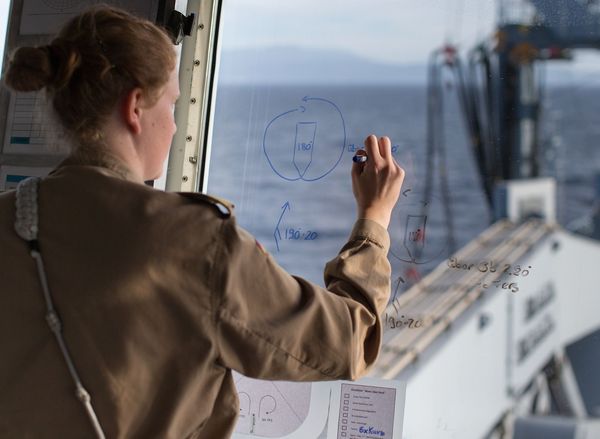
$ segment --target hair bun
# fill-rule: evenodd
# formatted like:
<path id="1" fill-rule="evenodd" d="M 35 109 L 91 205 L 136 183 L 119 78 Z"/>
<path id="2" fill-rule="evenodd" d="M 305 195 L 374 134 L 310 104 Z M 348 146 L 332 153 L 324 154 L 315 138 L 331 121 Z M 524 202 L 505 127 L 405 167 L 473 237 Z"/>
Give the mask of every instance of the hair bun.
<path id="1" fill-rule="evenodd" d="M 51 59 L 50 51 L 48 46 L 40 47 L 20 47 L 11 55 L 5 77 L 5 83 L 11 88 L 17 91 L 32 91 L 39 90 L 48 85 L 53 79 L 55 74 Z"/>
<path id="2" fill-rule="evenodd" d="M 56 38 L 47 48 L 49 55 L 49 59 L 53 68 L 53 74 L 47 86 L 54 91 L 59 90 L 67 86 L 73 76 L 80 66 L 82 61 L 80 54 L 76 48 L 69 42 L 61 38 Z"/>

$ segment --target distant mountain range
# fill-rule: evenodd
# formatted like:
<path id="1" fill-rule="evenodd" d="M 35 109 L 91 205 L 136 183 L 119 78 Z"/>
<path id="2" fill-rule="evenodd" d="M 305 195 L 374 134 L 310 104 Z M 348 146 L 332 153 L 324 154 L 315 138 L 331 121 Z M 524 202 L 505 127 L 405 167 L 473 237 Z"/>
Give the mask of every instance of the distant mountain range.
<path id="1" fill-rule="evenodd" d="M 220 80 L 224 83 L 281 84 L 302 83 L 306 84 L 317 83 L 341 83 L 345 84 L 362 83 L 368 83 L 385 84 L 403 82 L 425 83 L 426 67 L 422 65 L 397 65 L 381 63 L 363 58 L 347 52 L 320 49 L 316 50 L 291 47 L 273 47 L 264 49 L 232 50 L 223 51 L 220 66 Z"/>
<path id="2" fill-rule="evenodd" d="M 427 66 L 423 64 L 403 64 L 401 59 L 397 64 L 387 64 L 367 59 L 348 52 L 323 49 L 309 49 L 294 47 L 269 47 L 257 49 L 223 50 L 220 65 L 220 80 L 222 84 L 268 84 L 275 85 L 298 84 L 402 84 L 425 85 L 427 81 Z M 583 86 L 587 85 L 600 86 L 598 76 L 589 71 L 579 71 L 564 63 L 555 64 L 548 68 L 546 78 L 549 85 L 558 85 Z M 425 59 L 429 54 L 424 54 Z"/>

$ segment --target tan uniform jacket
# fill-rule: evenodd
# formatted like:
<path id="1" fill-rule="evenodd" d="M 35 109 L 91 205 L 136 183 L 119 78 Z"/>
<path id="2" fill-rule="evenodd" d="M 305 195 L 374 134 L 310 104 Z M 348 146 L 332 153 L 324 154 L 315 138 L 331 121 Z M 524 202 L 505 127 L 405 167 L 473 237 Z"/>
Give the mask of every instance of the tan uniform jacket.
<path id="1" fill-rule="evenodd" d="M 239 408 L 231 368 L 251 377 L 284 380 L 325 380 L 358 378 L 376 359 L 380 347 L 382 330 L 380 318 L 390 291 L 389 238 L 386 229 L 368 220 L 357 221 L 347 244 L 325 268 L 326 289 L 286 273 L 254 240 L 201 195 L 166 193 L 124 179 L 108 168 L 77 164 L 63 165 L 40 184 L 39 207 L 40 222 L 39 239 L 50 286 L 72 356 L 108 438 L 226 438 L 231 434 Z M 93 438 L 93 432 L 83 409 L 74 396 L 74 387 L 56 342 L 45 321 L 45 305 L 36 269 L 25 242 L 14 233 L 15 192 L 0 193 L 0 438 Z"/>

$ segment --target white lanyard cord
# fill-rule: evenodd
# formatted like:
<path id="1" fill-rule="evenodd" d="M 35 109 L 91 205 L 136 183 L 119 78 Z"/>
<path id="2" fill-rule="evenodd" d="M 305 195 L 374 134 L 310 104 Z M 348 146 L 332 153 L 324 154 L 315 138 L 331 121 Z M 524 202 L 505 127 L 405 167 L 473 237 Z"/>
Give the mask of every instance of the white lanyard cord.
<path id="1" fill-rule="evenodd" d="M 55 309 L 49 288 L 46 273 L 37 238 L 38 226 L 37 191 L 40 178 L 30 178 L 19 183 L 16 196 L 16 215 L 15 230 L 20 237 L 27 241 L 30 247 L 30 254 L 35 261 L 46 304 L 46 320 L 57 341 L 66 364 L 75 385 L 77 399 L 82 403 L 98 439 L 106 439 L 97 416 L 92 406 L 90 394 L 84 387 L 80 379 L 62 334 L 62 323 Z"/>

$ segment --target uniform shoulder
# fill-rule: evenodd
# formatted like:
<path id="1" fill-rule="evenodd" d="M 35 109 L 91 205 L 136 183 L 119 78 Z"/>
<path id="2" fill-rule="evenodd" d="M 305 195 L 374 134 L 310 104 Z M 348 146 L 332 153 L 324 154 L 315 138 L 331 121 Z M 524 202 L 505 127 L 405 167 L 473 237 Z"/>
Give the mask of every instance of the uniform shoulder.
<path id="1" fill-rule="evenodd" d="M 11 190 L 1 191 L 0 192 L 0 200 L 9 200 L 13 198 L 16 192 L 14 189 L 9 189 Z"/>
<path id="2" fill-rule="evenodd" d="M 10 190 L 5 192 L 0 192 L 0 222 L 6 221 L 7 224 L 14 222 L 15 195 L 15 190 Z"/>
<path id="3" fill-rule="evenodd" d="M 213 208 L 220 217 L 224 219 L 227 219 L 233 216 L 234 204 L 227 200 L 221 198 L 206 194 L 201 193 L 185 192 L 178 192 L 177 194 L 181 197 L 185 199 L 199 204 L 203 204 Z"/>

